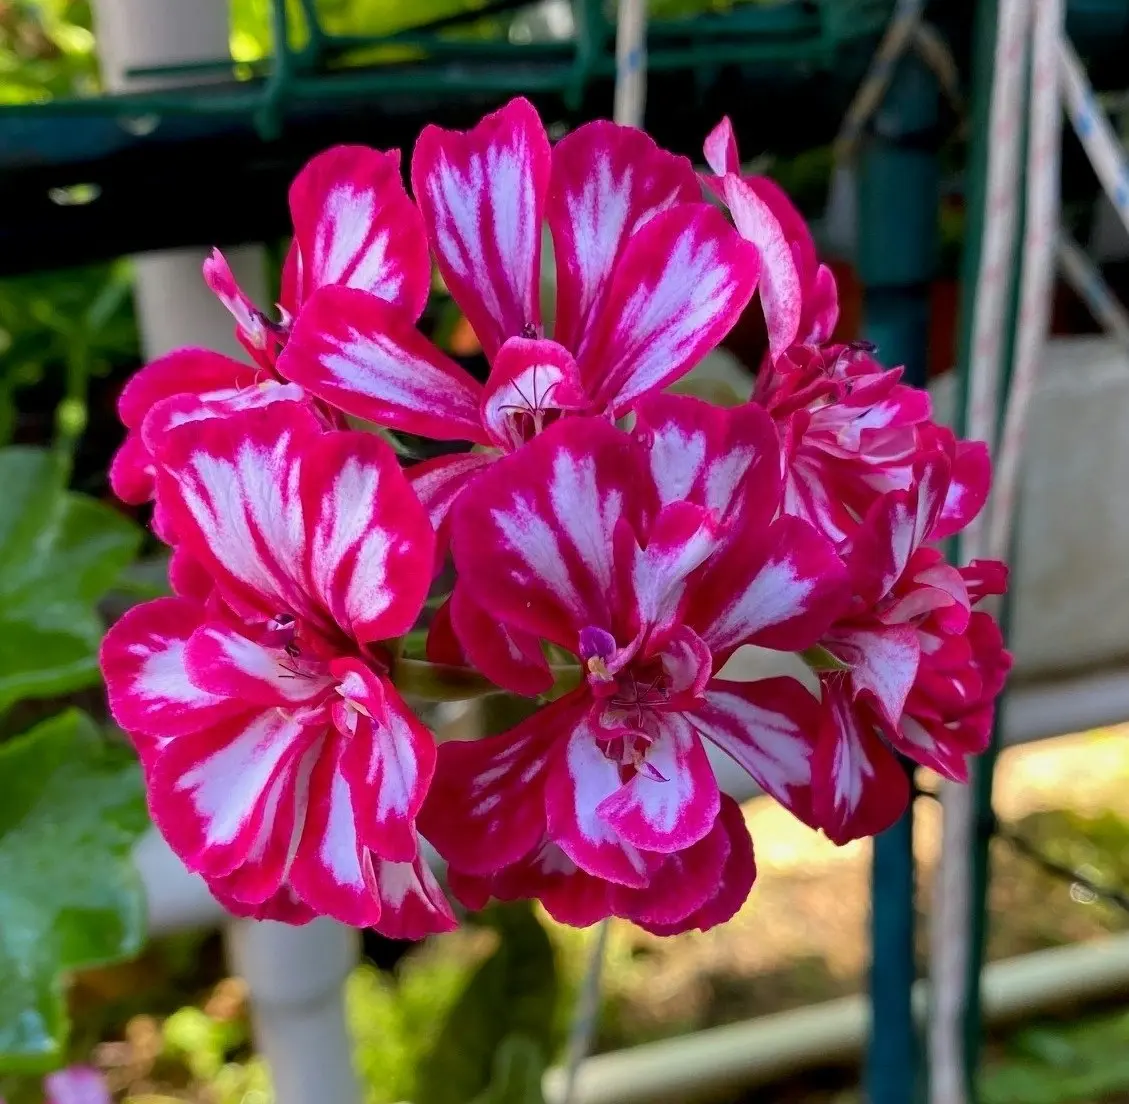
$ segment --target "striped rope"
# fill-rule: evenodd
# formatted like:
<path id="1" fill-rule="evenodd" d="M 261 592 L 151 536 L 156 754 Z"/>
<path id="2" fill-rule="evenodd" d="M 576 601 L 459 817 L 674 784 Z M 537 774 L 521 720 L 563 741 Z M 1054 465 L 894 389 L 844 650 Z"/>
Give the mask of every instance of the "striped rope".
<path id="1" fill-rule="evenodd" d="M 970 348 L 967 435 L 993 444 L 995 439 L 1004 321 L 1011 290 L 1011 271 L 1018 215 L 1019 151 L 1029 29 L 1027 0 L 999 0 L 992 84 L 989 108 L 989 141 L 983 238 L 977 281 Z M 948 784 L 940 788 L 943 812 L 942 847 L 934 880 L 932 921 L 929 929 L 931 1001 L 928 1035 L 930 1104 L 966 1104 L 963 1028 L 971 931 L 971 868 L 974 821 L 973 796 L 970 787 Z M 964 536 L 965 548 L 974 556 L 982 538 L 972 526 Z"/>
<path id="2" fill-rule="evenodd" d="M 641 128 L 644 120 L 646 92 L 646 36 L 647 14 L 645 0 L 618 0 L 616 44 L 616 71 L 613 118 L 618 124 Z"/>
<path id="3" fill-rule="evenodd" d="M 1006 559 L 1010 551 L 1028 414 L 1047 340 L 1054 280 L 1057 236 L 1060 220 L 1061 104 L 1059 59 L 1063 46 L 1063 0 L 1041 0 L 1036 4 L 1032 41 L 1032 78 L 1029 125 L 1030 141 L 1026 180 L 1027 207 L 1021 276 L 1021 291 L 1014 364 L 996 466 L 990 514 L 987 550 L 989 558 Z"/>
<path id="4" fill-rule="evenodd" d="M 1122 221 L 1129 229 L 1129 169 L 1125 153 L 1107 116 L 1099 104 L 1075 51 L 1066 39 L 1062 38 L 1058 44 L 1058 63 L 1062 82 L 1064 103 L 1068 117 L 1090 161 L 1103 188 Z"/>

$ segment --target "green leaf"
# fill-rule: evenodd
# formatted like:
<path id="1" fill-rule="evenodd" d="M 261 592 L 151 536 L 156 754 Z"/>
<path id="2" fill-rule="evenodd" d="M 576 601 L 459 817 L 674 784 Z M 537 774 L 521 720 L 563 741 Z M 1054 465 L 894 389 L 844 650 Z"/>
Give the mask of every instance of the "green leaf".
<path id="1" fill-rule="evenodd" d="M 545 1104 L 542 1089 L 542 1080 L 546 1066 L 541 1048 L 533 1041 L 522 1035 L 511 1035 L 503 1041 L 495 1056 L 493 1077 L 486 1091 L 474 1099 L 473 1104 Z"/>
<path id="2" fill-rule="evenodd" d="M 845 671 L 850 669 L 848 665 L 842 662 L 829 651 L 818 644 L 799 653 L 801 659 L 813 670 L 817 672 L 836 671 Z"/>
<path id="3" fill-rule="evenodd" d="M 558 985 L 556 965 L 552 945 L 528 902 L 495 906 L 480 918 L 499 931 L 499 943 L 496 951 L 479 966 L 449 1014 L 433 1050 L 420 1071 L 417 1098 L 432 1104 L 463 1104 L 489 1088 L 495 1073 L 495 1058 L 506 1039 L 519 1034 L 544 1054 L 549 1053 Z"/>
<path id="4" fill-rule="evenodd" d="M 110 963 L 138 952 L 144 932 L 144 901 L 128 853 L 147 824 L 143 787 L 136 761 L 125 749 L 108 744 L 88 716 L 68 710 L 0 748 L 0 1072 L 39 1072 L 62 1062 L 67 1031 L 63 984 L 67 971 Z"/>
<path id="5" fill-rule="evenodd" d="M 45 697 L 73 690 L 98 681 L 97 650 L 104 629 L 95 606 L 135 556 L 141 537 L 137 527 L 118 512 L 94 500 L 65 490 L 66 466 L 57 455 L 41 450 L 18 447 L 0 450 L 0 620 L 0 712 L 22 698 Z"/>

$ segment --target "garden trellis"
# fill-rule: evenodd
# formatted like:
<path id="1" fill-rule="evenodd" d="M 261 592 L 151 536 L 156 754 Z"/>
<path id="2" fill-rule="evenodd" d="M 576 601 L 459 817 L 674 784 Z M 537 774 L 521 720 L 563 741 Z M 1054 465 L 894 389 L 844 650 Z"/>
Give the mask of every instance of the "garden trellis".
<path id="1" fill-rule="evenodd" d="M 920 289 L 931 273 L 934 249 L 927 236 L 937 190 L 936 142 L 938 103 L 936 76 L 915 60 L 897 69 L 876 132 L 866 143 L 860 164 L 863 217 L 866 223 L 860 269 L 869 290 L 868 330 L 890 360 L 906 362 L 910 373 L 923 383 L 924 337 Z M 912 858 L 909 820 L 880 841 L 876 861 L 875 944 L 878 950 L 873 981 L 875 1016 L 871 1061 L 873 1101 L 905 1100 L 915 1067 L 910 989 L 913 978 L 912 943 Z M 260 100 L 227 101 L 232 119 L 244 112 L 266 141 L 281 133 L 288 109 L 316 98 L 317 81 L 330 82 L 318 69 L 327 57 L 362 45 L 356 41 L 335 42 L 314 32 L 306 47 L 291 52 L 283 10 L 277 7 L 278 42 L 287 44 L 260 85 L 245 94 Z M 174 117 L 178 114 L 169 94 L 149 96 L 111 109 L 134 120 L 147 112 Z M 649 56 L 660 71 L 677 51 L 656 49 L 653 38 Z M 1033 370 L 1037 343 L 1026 351 L 1027 372 Z M 903 197 L 891 202 L 893 181 L 897 180 Z M 600 64 L 592 64 L 585 77 L 601 73 Z M 568 89 L 561 87 L 562 102 L 568 107 Z M 830 7 L 820 7 L 820 18 L 829 18 Z M 905 188 L 907 176 L 921 186 Z M 362 95 L 362 85 L 356 84 L 350 94 Z M 61 104 L 57 117 L 73 109 Z M 637 57 L 627 48 L 622 58 Z"/>

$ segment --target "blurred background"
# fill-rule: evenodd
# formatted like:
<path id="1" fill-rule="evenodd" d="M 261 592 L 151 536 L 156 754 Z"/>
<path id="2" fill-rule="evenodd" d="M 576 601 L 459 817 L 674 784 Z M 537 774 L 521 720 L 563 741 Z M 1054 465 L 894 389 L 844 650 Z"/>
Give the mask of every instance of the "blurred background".
<path id="1" fill-rule="evenodd" d="M 121 1102 L 218 1104 L 460 1104 L 539 1100 L 543 1068 L 562 1063 L 598 934 L 563 929 L 534 908 L 512 906 L 471 917 L 459 931 L 411 948 L 314 925 L 299 935 L 228 922 L 149 835 L 133 769 L 110 733 L 93 657 L 102 625 L 134 601 L 164 592 L 162 548 L 108 492 L 106 468 L 123 435 L 114 408 L 122 384 L 145 360 L 186 342 L 236 352 L 229 319 L 198 276 L 208 246 L 224 246 L 254 300 L 273 303 L 288 230 L 286 184 L 309 155 L 338 140 L 409 149 L 424 122 L 463 127 L 518 92 L 533 98 L 554 135 L 612 110 L 616 5 L 593 0 L 99 0 L 0 0 L 0 747 L 32 729 L 81 756 L 36 764 L 40 797 L 97 782 L 99 800 L 46 823 L 0 768 L 0 1095 L 13 1104 L 39 1099 L 34 1064 L 3 1058 L 27 1042 L 2 1024 L 30 999 L 49 1026 L 71 1021 L 60 1057 L 93 1062 Z M 1020 484 L 1010 633 L 1017 660 L 994 775 L 996 832 L 984 916 L 986 975 L 976 1087 L 983 1104 L 1107 1104 L 1129 1100 L 1129 788 L 1129 479 L 1129 326 L 1118 303 L 1129 295 L 1129 234 L 1069 125 L 1062 146 L 1060 250 Z M 749 170 L 772 175 L 806 215 L 840 285 L 840 340 L 870 337 L 953 418 L 969 363 L 970 306 L 983 233 L 988 104 L 998 5 L 990 0 L 898 5 L 888 0 L 652 0 L 648 7 L 646 126 L 660 143 L 694 158 L 721 114 L 732 116 Z M 863 1072 L 874 910 L 899 892 L 917 920 L 910 974 L 924 974 L 941 823 L 934 802 L 918 801 L 911 845 L 918 879 L 872 898 L 872 845 L 833 846 L 755 796 L 744 805 L 757 850 L 758 886 L 737 919 L 715 931 L 657 940 L 621 923 L 608 931 L 592 1048 L 599 1056 L 574 1101 L 707 1100 L 820 1104 L 913 1099 L 913 1079 L 878 1088 Z M 1129 2 L 1088 0 L 1067 5 L 1066 29 L 1116 131 L 1128 117 Z M 724 401 L 747 397 L 767 342 L 756 301 L 743 321 L 689 384 Z M 439 287 L 422 325 L 476 375 L 486 371 L 471 331 Z M 67 951 L 39 965 L 26 938 L 28 901 Z M 497 710 L 454 710 L 436 718 L 449 731 L 487 731 L 507 724 Z M 872 65 L 900 19 L 926 29 L 883 70 Z M 62 883 L 89 863 L 104 893 L 75 903 Z M 264 1053 L 304 1075 L 273 1087 Z M 869 109 L 856 98 L 870 76 L 882 89 Z"/>

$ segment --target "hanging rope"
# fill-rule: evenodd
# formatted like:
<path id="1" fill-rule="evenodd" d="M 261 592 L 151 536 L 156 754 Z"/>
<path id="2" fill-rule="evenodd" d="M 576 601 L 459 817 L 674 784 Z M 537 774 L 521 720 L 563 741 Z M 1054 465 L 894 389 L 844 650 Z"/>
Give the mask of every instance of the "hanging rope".
<path id="1" fill-rule="evenodd" d="M 1067 115 L 1085 150 L 1099 180 L 1110 201 L 1125 225 L 1129 230 L 1129 168 L 1125 154 L 1105 113 L 1099 105 L 1075 51 L 1064 37 L 1058 44 L 1058 60 Z"/>
<path id="2" fill-rule="evenodd" d="M 1059 215 L 1061 129 L 1059 64 L 1060 48 L 1069 49 L 1062 38 L 1063 0 L 1041 0 L 1035 5 L 1032 44 L 1032 81 L 1029 123 L 1030 140 L 1026 179 L 1027 212 L 1023 245 L 1020 310 L 1017 329 L 1015 359 L 997 460 L 990 514 L 987 553 L 990 558 L 1005 559 L 1010 551 L 1028 411 L 1045 351 L 1051 309 Z"/>
<path id="3" fill-rule="evenodd" d="M 969 367 L 967 435 L 993 445 L 995 441 L 1004 320 L 1011 291 L 1011 261 L 1015 244 L 1019 182 L 1018 159 L 1029 18 L 1026 0 L 999 0 L 990 108 L 984 230 L 976 289 Z M 971 924 L 970 860 L 974 839 L 974 799 L 969 787 L 947 785 L 940 790 L 943 809 L 942 848 L 935 876 L 932 921 L 929 929 L 931 1001 L 928 1035 L 930 1104 L 965 1104 L 963 1026 Z M 978 526 L 965 531 L 964 546 L 970 557 L 980 545 Z"/>
<path id="4" fill-rule="evenodd" d="M 615 122 L 628 126 L 643 127 L 646 93 L 646 36 L 647 14 L 645 0 L 618 0 L 616 44 L 616 73 L 613 117 Z"/>

